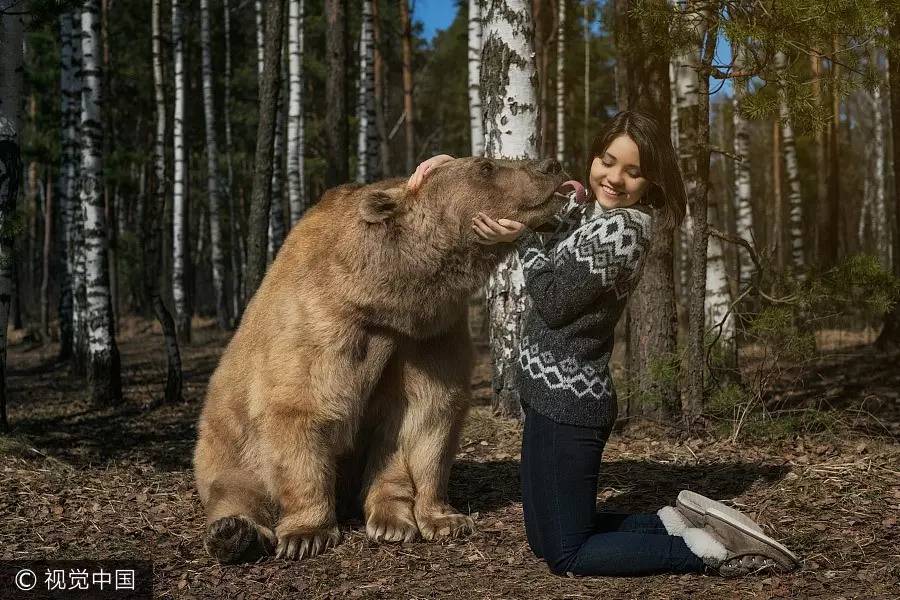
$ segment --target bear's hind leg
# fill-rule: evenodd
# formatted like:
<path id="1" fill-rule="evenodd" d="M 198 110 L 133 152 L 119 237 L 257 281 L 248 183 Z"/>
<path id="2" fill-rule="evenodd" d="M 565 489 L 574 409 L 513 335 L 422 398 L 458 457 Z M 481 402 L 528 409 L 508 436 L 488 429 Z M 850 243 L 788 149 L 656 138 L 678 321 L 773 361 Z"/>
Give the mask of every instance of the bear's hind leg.
<path id="1" fill-rule="evenodd" d="M 419 532 L 413 511 L 415 492 L 402 452 L 394 450 L 376 462 L 379 467 L 366 493 L 364 508 L 367 536 L 377 542 L 411 542 Z"/>

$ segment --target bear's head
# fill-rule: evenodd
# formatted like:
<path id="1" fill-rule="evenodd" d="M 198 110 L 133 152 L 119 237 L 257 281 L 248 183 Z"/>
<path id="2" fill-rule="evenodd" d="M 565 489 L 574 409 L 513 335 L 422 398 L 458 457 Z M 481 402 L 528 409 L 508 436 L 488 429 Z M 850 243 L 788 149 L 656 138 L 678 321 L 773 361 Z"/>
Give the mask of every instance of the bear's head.
<path id="1" fill-rule="evenodd" d="M 360 216 L 364 222 L 374 225 L 400 226 L 419 230 L 423 227 L 446 238 L 452 233 L 455 240 L 465 245 L 474 244 L 476 239 L 471 229 L 472 218 L 480 211 L 495 219 L 503 218 L 521 222 L 531 228 L 536 228 L 546 221 L 566 203 L 566 197 L 555 192 L 567 178 L 557 160 L 502 160 L 477 157 L 454 159 L 433 169 L 417 191 L 411 192 L 402 184 L 388 187 L 376 184 L 363 189 L 367 192 L 360 205 Z"/>

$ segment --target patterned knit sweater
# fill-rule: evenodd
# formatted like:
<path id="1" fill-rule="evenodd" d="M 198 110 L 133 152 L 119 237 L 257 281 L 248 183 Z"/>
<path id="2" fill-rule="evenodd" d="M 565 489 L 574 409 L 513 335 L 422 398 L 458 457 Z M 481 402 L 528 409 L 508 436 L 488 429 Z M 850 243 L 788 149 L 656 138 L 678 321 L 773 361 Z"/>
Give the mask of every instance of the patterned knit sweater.
<path id="1" fill-rule="evenodd" d="M 620 208 L 605 210 L 595 203 L 583 208 L 571 201 L 560 213 L 556 232 L 545 245 L 538 234 L 529 231 L 518 239 L 517 246 L 523 267 L 526 289 L 532 300 L 532 308 L 527 314 L 519 351 L 519 388 L 521 400 L 537 412 L 557 422 L 582 426 L 611 428 L 617 416 L 616 395 L 608 366 L 614 343 L 614 328 L 639 277 L 643 260 L 650 246 L 651 216 L 639 208 Z"/>

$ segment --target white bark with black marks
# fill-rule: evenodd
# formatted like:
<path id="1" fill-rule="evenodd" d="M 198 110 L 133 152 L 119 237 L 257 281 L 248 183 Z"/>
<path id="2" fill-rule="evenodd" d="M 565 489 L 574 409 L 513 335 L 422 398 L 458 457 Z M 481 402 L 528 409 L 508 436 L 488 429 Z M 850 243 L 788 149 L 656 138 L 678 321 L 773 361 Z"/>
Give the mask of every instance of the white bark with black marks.
<path id="1" fill-rule="evenodd" d="M 566 4 L 565 0 L 558 0 L 557 57 L 556 104 L 556 159 L 564 165 L 565 149 L 565 46 L 565 32 Z"/>
<path id="2" fill-rule="evenodd" d="M 288 32 L 289 76 L 289 87 L 287 138 L 287 171 L 290 224 L 291 228 L 300 219 L 306 207 L 306 196 L 304 180 L 304 135 L 303 112 L 303 58 L 304 16 L 305 4 L 304 0 L 289 0 Z"/>
<path id="3" fill-rule="evenodd" d="M 172 279 L 174 304 L 178 331 L 183 340 L 189 341 L 191 320 L 187 283 L 190 249 L 188 238 L 187 205 L 185 186 L 187 174 L 187 163 L 184 139 L 184 126 L 186 95 L 184 65 L 184 46 L 182 0 L 172 0 L 172 35 L 174 66 L 174 82 L 173 163 L 174 167 L 173 188 L 173 270 Z"/>
<path id="4" fill-rule="evenodd" d="M 358 85 L 357 115 L 358 123 L 357 182 L 366 183 L 376 180 L 378 176 L 378 140 L 376 126 L 374 64 L 374 28 L 372 8 L 372 0 L 363 0 L 359 45 L 359 65 L 360 73 Z"/>
<path id="5" fill-rule="evenodd" d="M 779 75 L 779 114 L 782 142 L 782 148 L 785 167 L 785 175 L 788 186 L 789 234 L 792 264 L 798 277 L 802 277 L 805 266 L 804 252 L 802 196 L 796 145 L 793 129 L 793 122 L 783 80 L 787 69 L 787 59 L 783 52 L 778 51 L 775 56 L 775 65 Z"/>
<path id="6" fill-rule="evenodd" d="M 537 159 L 538 116 L 532 41 L 533 31 L 529 2 L 525 0 L 488 0 L 482 4 L 483 32 L 480 85 L 485 127 L 485 156 L 490 158 Z M 520 415 L 517 385 L 517 356 L 523 316 L 526 309 L 527 296 L 524 289 L 524 278 L 517 256 L 514 252 L 493 273 L 486 287 L 485 294 L 491 319 L 490 334 L 493 369 L 494 407 L 508 415 Z"/>
<path id="7" fill-rule="evenodd" d="M 81 15 L 82 44 L 81 165 L 81 181 L 80 198 L 84 216 L 83 229 L 87 325 L 89 358 L 89 377 L 93 402 L 97 404 L 111 404 L 121 401 L 121 390 L 118 352 L 115 340 L 110 297 L 107 226 L 103 193 L 103 133 L 101 113 L 103 98 L 100 52 L 100 14 L 98 0 L 86 0 Z"/>
<path id="8" fill-rule="evenodd" d="M 741 80 L 734 80 L 733 111 L 734 153 L 740 159 L 734 162 L 734 194 L 736 206 L 736 229 L 739 236 L 751 243 L 754 241 L 753 216 L 751 194 L 751 176 L 749 127 L 747 121 L 740 112 L 740 104 L 747 91 L 748 82 Z M 739 292 L 745 291 L 749 285 L 754 273 L 754 265 L 748 253 L 740 248 L 738 252 L 739 264 Z M 736 53 L 736 62 L 739 66 L 744 64 L 742 51 L 740 44 Z"/>
<path id="9" fill-rule="evenodd" d="M 468 52 L 467 56 L 468 68 L 468 90 L 471 142 L 471 156 L 482 156 L 484 152 L 484 138 L 483 119 L 480 94 L 480 81 L 482 42 L 481 0 L 469 0 L 468 31 Z"/>

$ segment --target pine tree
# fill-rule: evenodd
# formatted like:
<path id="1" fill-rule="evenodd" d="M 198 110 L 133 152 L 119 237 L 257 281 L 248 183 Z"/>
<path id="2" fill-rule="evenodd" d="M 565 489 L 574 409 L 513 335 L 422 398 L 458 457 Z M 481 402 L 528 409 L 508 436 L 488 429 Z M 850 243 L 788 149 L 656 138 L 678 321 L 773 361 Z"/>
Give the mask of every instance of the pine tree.
<path id="1" fill-rule="evenodd" d="M 347 30 L 346 19 L 346 8 L 344 0 L 325 0 L 326 36 L 326 95 L 328 99 L 326 110 L 325 125 L 328 144 L 328 157 L 325 181 L 326 188 L 348 182 L 349 177 L 348 153 L 349 149 L 348 137 L 346 85 L 347 62 L 346 41 Z"/>
<path id="2" fill-rule="evenodd" d="M 405 164 L 406 172 L 411 173 L 415 170 L 415 147 L 413 99 L 412 52 L 412 40 L 410 11 L 408 0 L 400 0 L 400 7 L 402 46 L 402 72 L 403 76 L 405 149 Z"/>

